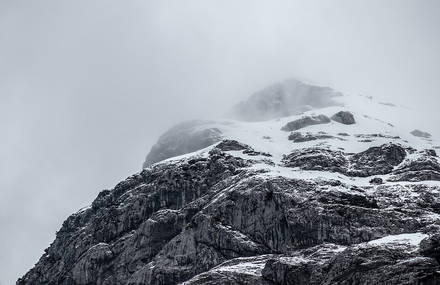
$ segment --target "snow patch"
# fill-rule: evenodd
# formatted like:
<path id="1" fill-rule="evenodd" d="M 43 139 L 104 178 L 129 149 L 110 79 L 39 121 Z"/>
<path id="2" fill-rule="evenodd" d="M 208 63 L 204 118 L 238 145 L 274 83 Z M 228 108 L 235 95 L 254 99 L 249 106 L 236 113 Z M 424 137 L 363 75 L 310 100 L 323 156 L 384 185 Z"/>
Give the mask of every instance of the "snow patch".
<path id="1" fill-rule="evenodd" d="M 414 246 L 419 246 L 421 241 L 425 238 L 429 236 L 428 235 L 423 233 L 418 232 L 416 233 L 408 233 L 395 235 L 391 235 L 381 238 L 367 242 L 368 245 L 374 245 L 376 246 L 385 244 L 394 243 L 403 244 L 401 243 L 408 244 Z"/>

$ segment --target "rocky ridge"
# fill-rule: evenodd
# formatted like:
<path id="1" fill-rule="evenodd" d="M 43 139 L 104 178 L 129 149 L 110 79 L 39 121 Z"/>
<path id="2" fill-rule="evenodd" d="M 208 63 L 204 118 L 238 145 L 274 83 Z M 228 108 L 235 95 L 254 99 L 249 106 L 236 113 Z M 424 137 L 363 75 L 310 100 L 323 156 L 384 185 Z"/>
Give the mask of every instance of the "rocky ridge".
<path id="1" fill-rule="evenodd" d="M 54 241 L 37 263 L 17 284 L 100 284 L 385 284 L 440 284 L 440 159 L 434 149 L 436 141 L 416 137 L 386 121 L 386 117 L 377 118 L 363 113 L 362 109 L 344 102 L 342 97 L 338 103 L 294 115 L 253 123 L 228 120 L 190 123 L 178 126 L 163 136 L 152 150 L 143 170 L 118 184 L 114 189 L 102 191 L 89 207 L 70 216 L 63 224 Z M 346 124 L 334 119 L 322 124 L 304 124 L 297 130 L 283 127 L 304 118 L 331 118 L 349 109 L 355 123 Z M 377 109 L 391 107 L 377 104 Z"/>

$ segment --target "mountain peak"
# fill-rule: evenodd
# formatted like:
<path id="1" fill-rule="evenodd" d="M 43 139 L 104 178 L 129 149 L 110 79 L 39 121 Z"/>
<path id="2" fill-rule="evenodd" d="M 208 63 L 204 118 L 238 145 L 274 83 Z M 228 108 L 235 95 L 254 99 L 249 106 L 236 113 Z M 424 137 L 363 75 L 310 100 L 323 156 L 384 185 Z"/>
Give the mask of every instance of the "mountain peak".
<path id="1" fill-rule="evenodd" d="M 241 102 L 234 106 L 228 114 L 231 118 L 247 121 L 261 121 L 293 115 L 306 111 L 319 108 L 338 105 L 339 103 L 333 99 L 342 95 L 342 94 L 328 87 L 322 87 L 305 83 L 296 79 L 287 79 L 267 87 L 253 94 L 246 100 Z"/>

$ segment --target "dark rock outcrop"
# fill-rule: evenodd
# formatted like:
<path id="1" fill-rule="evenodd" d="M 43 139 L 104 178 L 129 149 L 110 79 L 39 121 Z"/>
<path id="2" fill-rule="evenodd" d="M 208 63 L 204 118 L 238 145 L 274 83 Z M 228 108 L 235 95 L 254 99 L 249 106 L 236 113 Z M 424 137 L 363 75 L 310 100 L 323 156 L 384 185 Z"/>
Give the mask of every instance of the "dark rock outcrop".
<path id="1" fill-rule="evenodd" d="M 335 137 L 330 135 L 324 134 L 313 134 L 309 133 L 303 134 L 299 132 L 292 132 L 288 137 L 288 139 L 296 143 L 311 141 L 317 140 L 328 139 L 337 138 Z"/>
<path id="2" fill-rule="evenodd" d="M 347 125 L 355 124 L 356 122 L 352 113 L 347 111 L 340 111 L 332 116 L 331 119 L 337 122 Z"/>
<path id="3" fill-rule="evenodd" d="M 351 176 L 366 177 L 370 176 L 388 174 L 392 172 L 395 166 L 399 165 L 406 158 L 406 151 L 402 146 L 394 144 L 386 144 L 376 147 L 372 147 L 363 152 L 355 154 L 348 154 L 341 151 L 337 151 L 328 149 L 315 147 L 295 150 L 283 159 L 284 165 L 288 167 L 298 167 L 305 170 L 313 170 L 337 172 Z"/>
<path id="4" fill-rule="evenodd" d="M 273 285 L 273 283 L 262 276 L 261 272 L 271 255 L 259 255 L 261 256 L 249 257 L 243 257 L 229 260 L 221 264 L 206 272 L 202 273 L 181 284 L 184 285 L 202 285 L 200 284 L 221 285 L 225 284 L 232 285 L 252 284 L 255 285 Z"/>
<path id="5" fill-rule="evenodd" d="M 370 139 L 385 138 L 394 140 L 396 139 L 400 139 L 400 137 L 398 136 L 394 136 L 378 133 L 374 133 L 372 134 L 356 134 L 355 137 L 359 138 Z"/>
<path id="6" fill-rule="evenodd" d="M 224 140 L 217 144 L 215 148 L 222 151 L 240 151 L 244 154 L 246 154 L 250 156 L 260 156 L 271 157 L 272 155 L 268 153 L 256 151 L 251 147 L 245 144 L 243 144 L 235 140 Z"/>
<path id="7" fill-rule="evenodd" d="M 371 184 L 377 184 L 375 185 L 383 184 L 383 179 L 379 177 L 375 177 L 373 178 L 368 182 Z"/>
<path id="8" fill-rule="evenodd" d="M 414 182 L 428 180 L 435 180 L 440 181 L 440 164 L 435 152 L 427 152 L 414 159 L 409 160 L 401 165 L 393 171 L 393 176 L 389 179 L 392 181 L 410 181 Z"/>
<path id="9" fill-rule="evenodd" d="M 421 254 L 425 256 L 435 258 L 439 263 L 440 261 L 440 233 L 437 233 L 423 240 L 422 241 L 420 245 L 420 250 Z"/>
<path id="10" fill-rule="evenodd" d="M 405 158 L 407 154 L 405 150 L 402 146 L 395 144 L 390 143 L 375 147 L 370 147 L 365 151 L 354 155 L 350 157 L 351 166 L 353 170 L 349 171 L 349 174 L 356 176 L 367 176 L 388 174 L 393 170 L 395 166 L 399 165 Z"/>
<path id="11" fill-rule="evenodd" d="M 348 160 L 345 153 L 341 151 L 337 151 L 321 148 L 314 147 L 312 148 L 298 149 L 287 155 L 283 160 L 285 167 L 298 167 L 304 170 L 312 170 L 327 171 L 345 173 L 348 166 Z"/>
<path id="12" fill-rule="evenodd" d="M 330 119 L 327 116 L 323 115 L 319 115 L 315 116 L 305 116 L 301 118 L 294 121 L 289 122 L 284 126 L 280 130 L 287 131 L 295 131 L 308 126 L 320 124 L 325 124 L 330 123 Z"/>
<path id="13" fill-rule="evenodd" d="M 341 251 L 340 247 L 330 244 L 329 244 L 297 252 L 293 255 L 270 258 L 262 272 L 264 278 L 278 284 L 286 285 L 305 284 L 320 284 L 324 285 L 335 284 L 436 284 L 440 281 L 440 274 L 436 271 L 439 265 L 434 259 L 421 256 L 408 244 L 388 244 L 378 247 L 369 245 L 353 246 Z"/>
<path id="14" fill-rule="evenodd" d="M 210 121 L 204 121 L 196 120 L 178 124 L 163 134 L 155 145 L 154 144 L 147 156 L 143 165 L 144 168 L 150 166 L 150 165 L 168 158 L 196 151 L 209 146 L 221 140 L 221 133 L 220 129 L 204 126 L 209 125 Z"/>

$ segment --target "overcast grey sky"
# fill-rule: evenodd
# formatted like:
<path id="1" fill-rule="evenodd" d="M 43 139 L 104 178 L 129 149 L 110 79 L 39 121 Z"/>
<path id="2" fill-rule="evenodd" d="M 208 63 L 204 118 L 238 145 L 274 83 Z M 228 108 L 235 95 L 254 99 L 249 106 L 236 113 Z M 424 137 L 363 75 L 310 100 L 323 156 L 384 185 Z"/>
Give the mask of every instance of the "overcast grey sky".
<path id="1" fill-rule="evenodd" d="M 181 1 L 39 0 L 0 0 L 0 13 L 0 284 L 11 284 L 35 263 L 53 239 L 62 222 L 68 215 L 91 202 L 100 190 L 111 187 L 120 180 L 139 170 L 146 153 L 159 134 L 173 124 L 183 119 L 218 115 L 240 99 L 269 84 L 290 77 L 304 78 L 321 85 L 327 85 L 344 92 L 369 95 L 422 110 L 421 117 L 429 123 L 420 128 L 439 134 L 440 79 L 440 1 L 433 0 L 297 1 Z"/>

